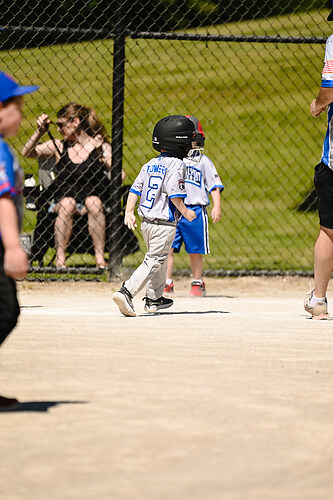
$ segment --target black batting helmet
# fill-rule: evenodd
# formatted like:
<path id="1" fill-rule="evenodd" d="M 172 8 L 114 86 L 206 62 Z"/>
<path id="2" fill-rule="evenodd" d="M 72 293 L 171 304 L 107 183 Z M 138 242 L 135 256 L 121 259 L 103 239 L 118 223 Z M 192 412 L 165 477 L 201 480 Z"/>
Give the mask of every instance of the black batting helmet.
<path id="1" fill-rule="evenodd" d="M 191 148 L 192 142 L 195 136 L 195 127 L 192 121 L 182 115 L 172 115 L 161 119 L 155 126 L 153 132 L 152 144 L 154 149 L 158 151 L 164 150 L 165 151 L 180 159 L 186 157 Z"/>

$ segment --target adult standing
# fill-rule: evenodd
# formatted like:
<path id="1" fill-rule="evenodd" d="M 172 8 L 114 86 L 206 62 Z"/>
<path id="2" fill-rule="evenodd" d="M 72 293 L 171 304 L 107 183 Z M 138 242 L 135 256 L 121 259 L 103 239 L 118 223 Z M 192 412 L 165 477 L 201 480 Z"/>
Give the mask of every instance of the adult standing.
<path id="1" fill-rule="evenodd" d="M 333 34 L 326 41 L 324 66 L 322 72 L 322 80 L 318 95 L 312 102 L 310 106 L 310 111 L 313 116 L 318 117 L 327 107 L 328 125 L 327 130 L 322 150 L 321 162 L 316 166 L 314 178 L 315 188 L 318 199 L 318 205 L 320 225 L 319 234 L 316 241 L 314 249 L 314 266 L 315 286 L 306 296 L 304 302 L 305 310 L 311 314 L 313 319 L 329 319 L 326 294 L 333 267 Z M 327 19 L 329 21 L 333 21 L 333 8 Z"/>

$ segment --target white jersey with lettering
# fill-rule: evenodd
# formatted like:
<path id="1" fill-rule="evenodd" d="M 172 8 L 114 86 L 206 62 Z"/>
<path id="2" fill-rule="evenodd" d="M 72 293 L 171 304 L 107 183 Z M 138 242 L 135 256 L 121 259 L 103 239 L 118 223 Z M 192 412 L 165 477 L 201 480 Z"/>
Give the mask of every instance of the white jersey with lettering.
<path id="1" fill-rule="evenodd" d="M 222 193 L 224 187 L 215 167 L 213 163 L 206 155 L 202 155 L 200 162 L 196 162 L 186 159 L 182 160 L 185 162 L 186 168 L 185 184 L 187 197 L 184 203 L 186 206 L 195 205 L 207 206 L 210 204 L 208 195 L 213 189 L 218 188 Z"/>
<path id="2" fill-rule="evenodd" d="M 160 156 L 153 158 L 142 167 L 139 174 L 130 189 L 130 192 L 140 196 L 140 202 L 138 208 L 138 214 L 149 219 L 160 219 L 173 222 L 179 220 L 180 214 L 171 200 L 175 197 L 182 198 L 186 198 L 185 181 L 185 176 L 186 168 L 183 161 L 172 156 L 168 153 L 161 153 Z"/>

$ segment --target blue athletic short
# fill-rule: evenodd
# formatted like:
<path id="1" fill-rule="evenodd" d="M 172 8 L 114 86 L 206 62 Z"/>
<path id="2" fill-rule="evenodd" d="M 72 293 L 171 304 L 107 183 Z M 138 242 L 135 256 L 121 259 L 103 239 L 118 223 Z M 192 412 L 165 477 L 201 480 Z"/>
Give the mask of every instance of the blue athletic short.
<path id="1" fill-rule="evenodd" d="M 188 206 L 188 208 L 196 212 L 196 218 L 191 222 L 188 221 L 182 216 L 177 225 L 175 238 L 172 247 L 175 253 L 179 253 L 183 242 L 185 243 L 185 252 L 192 254 L 208 254 L 209 252 L 208 218 L 206 207 L 199 205 Z"/>

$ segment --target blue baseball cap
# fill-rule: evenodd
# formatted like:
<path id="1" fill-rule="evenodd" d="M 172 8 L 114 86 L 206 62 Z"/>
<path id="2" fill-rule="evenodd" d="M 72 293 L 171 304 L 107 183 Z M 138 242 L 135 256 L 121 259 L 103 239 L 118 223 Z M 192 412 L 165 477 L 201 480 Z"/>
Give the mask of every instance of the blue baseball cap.
<path id="1" fill-rule="evenodd" d="M 22 86 L 17 83 L 12 77 L 8 75 L 3 72 L 0 72 L 0 103 L 10 98 L 24 95 L 38 90 L 39 86 Z"/>
<path id="2" fill-rule="evenodd" d="M 327 18 L 328 21 L 332 21 L 333 19 L 333 7 L 332 10 Z M 333 0 L 332 1 L 332 7 L 333 5 Z"/>

